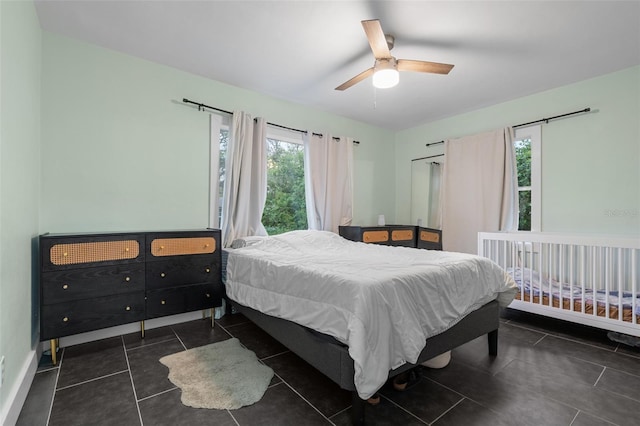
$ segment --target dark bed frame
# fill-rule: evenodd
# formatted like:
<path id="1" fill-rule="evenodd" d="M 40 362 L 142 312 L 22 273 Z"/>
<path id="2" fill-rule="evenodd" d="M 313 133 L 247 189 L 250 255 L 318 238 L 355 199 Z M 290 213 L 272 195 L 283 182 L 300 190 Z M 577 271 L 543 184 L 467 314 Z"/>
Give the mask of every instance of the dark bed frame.
<path id="1" fill-rule="evenodd" d="M 365 401 L 359 397 L 354 384 L 354 363 L 348 352 L 348 347 L 331 337 L 309 329 L 287 320 L 267 315 L 232 301 L 234 307 L 262 329 L 344 389 L 352 392 L 352 401 L 351 416 L 353 425 L 365 425 Z M 487 334 L 490 355 L 497 356 L 499 317 L 499 306 L 495 300 L 470 313 L 455 325 L 449 329 L 428 339 L 425 347 L 418 358 L 418 364 L 455 348 L 478 337 Z M 389 378 L 417 366 L 415 364 L 406 364 L 389 372 Z"/>

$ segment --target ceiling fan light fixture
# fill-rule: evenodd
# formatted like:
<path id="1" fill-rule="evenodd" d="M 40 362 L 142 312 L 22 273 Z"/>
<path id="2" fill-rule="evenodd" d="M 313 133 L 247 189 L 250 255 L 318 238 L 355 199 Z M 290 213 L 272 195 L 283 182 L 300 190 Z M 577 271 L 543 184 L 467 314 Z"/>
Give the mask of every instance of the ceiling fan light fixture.
<path id="1" fill-rule="evenodd" d="M 372 81 L 373 81 L 373 86 L 381 89 L 395 87 L 399 81 L 399 73 L 397 69 L 397 61 L 393 58 L 376 59 Z"/>

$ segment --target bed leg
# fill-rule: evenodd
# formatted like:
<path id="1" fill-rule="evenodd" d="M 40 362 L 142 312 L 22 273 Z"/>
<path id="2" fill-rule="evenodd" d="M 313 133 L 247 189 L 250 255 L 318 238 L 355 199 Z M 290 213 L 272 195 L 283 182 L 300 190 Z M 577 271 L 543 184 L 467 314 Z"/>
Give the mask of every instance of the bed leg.
<path id="1" fill-rule="evenodd" d="M 357 426 L 365 426 L 365 400 L 361 399 L 356 391 L 352 391 L 352 407 L 351 409 L 352 425 Z"/>
<path id="2" fill-rule="evenodd" d="M 498 329 L 497 329 L 488 333 L 488 340 L 489 354 L 493 356 L 497 356 L 498 352 Z"/>

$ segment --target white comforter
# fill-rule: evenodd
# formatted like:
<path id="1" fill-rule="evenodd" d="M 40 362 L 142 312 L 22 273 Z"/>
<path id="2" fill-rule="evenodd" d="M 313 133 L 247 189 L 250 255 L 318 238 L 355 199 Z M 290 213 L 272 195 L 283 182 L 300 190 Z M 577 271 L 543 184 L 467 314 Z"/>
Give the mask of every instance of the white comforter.
<path id="1" fill-rule="evenodd" d="M 232 300 L 267 314 L 289 320 L 332 336 L 347 344 L 355 365 L 355 385 L 360 398 L 369 398 L 385 383 L 389 371 L 407 362 L 415 363 L 428 338 L 449 328 L 470 312 L 496 298 L 505 307 L 511 302 L 516 292 L 516 286 L 511 277 L 489 259 L 467 254 L 375 245 L 349 241 L 333 233 L 321 231 L 296 231 L 271 237 L 253 238 L 245 247 L 231 250 L 228 257 L 226 291 Z"/>

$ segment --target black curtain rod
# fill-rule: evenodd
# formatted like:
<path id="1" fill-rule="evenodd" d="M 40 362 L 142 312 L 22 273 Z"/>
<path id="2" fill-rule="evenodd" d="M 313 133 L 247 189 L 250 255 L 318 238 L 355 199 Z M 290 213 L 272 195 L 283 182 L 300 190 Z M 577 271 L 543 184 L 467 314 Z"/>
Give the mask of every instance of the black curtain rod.
<path id="1" fill-rule="evenodd" d="M 434 155 L 418 158 L 410 160 L 412 161 L 417 161 L 426 159 L 440 157 L 445 155 L 443 154 L 437 154 L 439 155 Z"/>
<path id="2" fill-rule="evenodd" d="M 183 102 L 195 105 L 197 105 L 199 111 L 204 111 L 205 108 L 228 114 L 233 116 L 233 112 L 232 112 L 214 107 L 204 104 L 192 101 L 183 97 Z M 268 122 L 266 124 L 276 127 L 288 130 L 306 134 L 309 132 L 307 131 L 285 126 L 274 123 Z M 321 133 L 317 133 L 313 132 L 312 135 L 321 137 L 324 135 Z M 333 140 L 338 140 L 341 138 L 336 137 L 332 137 Z M 356 144 L 360 144 L 360 142 L 354 140 L 353 143 Z"/>
<path id="3" fill-rule="evenodd" d="M 199 111 L 203 111 L 205 108 L 228 114 L 231 115 L 234 113 L 232 112 L 214 107 L 204 104 L 192 101 L 188 99 L 184 98 L 183 99 L 183 103 L 187 103 L 195 105 L 197 105 Z"/>
<path id="4" fill-rule="evenodd" d="M 537 120 L 512 126 L 512 128 L 522 127 L 525 126 L 532 124 L 543 122 L 547 123 L 551 120 L 582 113 L 586 113 L 592 111 L 589 107 L 582 110 L 576 111 L 547 118 L 544 118 Z"/>
<path id="5" fill-rule="evenodd" d="M 547 123 L 552 120 L 573 115 L 578 114 L 590 112 L 592 110 L 588 107 L 584 109 L 564 114 L 553 116 L 548 118 L 544 118 L 537 120 L 525 123 L 514 125 L 511 127 L 514 128 L 526 126 L 532 124 L 544 122 Z M 445 142 L 443 141 L 440 141 L 432 143 L 427 143 L 426 146 L 428 147 L 433 145 L 442 144 Z"/>

